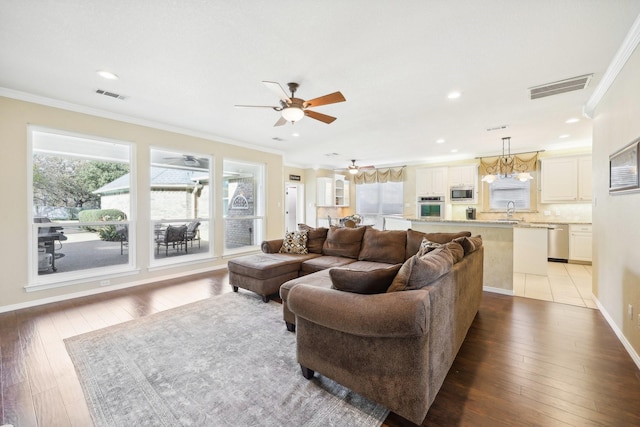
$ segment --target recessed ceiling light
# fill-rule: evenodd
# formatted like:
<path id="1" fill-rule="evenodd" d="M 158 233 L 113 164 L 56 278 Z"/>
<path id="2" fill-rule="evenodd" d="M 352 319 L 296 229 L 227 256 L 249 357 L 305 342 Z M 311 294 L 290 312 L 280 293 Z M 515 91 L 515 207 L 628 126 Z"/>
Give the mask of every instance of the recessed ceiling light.
<path id="1" fill-rule="evenodd" d="M 571 136 L 568 134 L 562 134 L 564 135 L 560 135 L 559 138 L 564 139 L 568 138 Z"/>
<path id="2" fill-rule="evenodd" d="M 571 118 L 567 120 L 564 122 L 568 124 L 576 123 L 580 121 L 578 118 Z"/>
<path id="3" fill-rule="evenodd" d="M 452 91 L 454 92 L 450 92 L 447 96 L 448 99 L 456 99 L 460 97 L 461 96 L 461 92 L 457 91 Z"/>
<path id="4" fill-rule="evenodd" d="M 301 135 L 298 133 L 293 133 L 292 136 L 294 137 L 298 137 Z"/>
<path id="5" fill-rule="evenodd" d="M 439 138 L 441 139 L 436 140 L 437 145 L 438 144 L 441 144 L 445 142 L 445 139 Z"/>
<path id="6" fill-rule="evenodd" d="M 458 152 L 458 149 L 452 149 L 451 152 L 454 153 Z"/>
<path id="7" fill-rule="evenodd" d="M 98 75 L 106 79 L 112 80 L 116 80 L 119 79 L 119 76 L 111 72 L 103 70 L 100 70 L 96 72 Z"/>

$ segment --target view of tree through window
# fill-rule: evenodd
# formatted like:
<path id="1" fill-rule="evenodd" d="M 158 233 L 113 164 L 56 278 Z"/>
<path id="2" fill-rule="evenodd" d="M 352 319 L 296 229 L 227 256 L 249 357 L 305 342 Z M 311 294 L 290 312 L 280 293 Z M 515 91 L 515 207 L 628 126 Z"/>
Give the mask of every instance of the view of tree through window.
<path id="1" fill-rule="evenodd" d="M 99 274 L 95 271 L 101 267 L 101 275 L 110 269 L 130 268 L 132 264 L 129 254 L 129 229 L 133 224 L 131 216 L 131 204 L 128 193 L 117 207 L 104 207 L 100 191 L 104 186 L 129 176 L 131 145 L 127 144 L 31 128 L 32 172 L 31 179 L 33 223 L 30 284 L 59 282 Z"/>

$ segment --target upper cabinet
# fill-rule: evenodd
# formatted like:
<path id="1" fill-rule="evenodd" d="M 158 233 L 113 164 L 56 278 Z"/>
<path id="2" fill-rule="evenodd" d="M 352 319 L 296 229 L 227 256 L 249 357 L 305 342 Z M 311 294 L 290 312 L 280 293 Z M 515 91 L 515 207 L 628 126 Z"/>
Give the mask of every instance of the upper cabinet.
<path id="1" fill-rule="evenodd" d="M 346 180 L 343 175 L 335 175 L 331 177 L 323 177 L 317 178 L 317 207 L 349 206 L 350 200 L 349 196 L 350 192 L 350 182 Z"/>
<path id="2" fill-rule="evenodd" d="M 462 166 L 453 166 L 448 168 L 448 174 L 449 186 L 462 186 L 471 187 L 475 188 L 477 184 L 477 177 L 478 169 L 477 165 L 466 165 Z"/>
<path id="3" fill-rule="evenodd" d="M 416 192 L 418 197 L 423 196 L 445 196 L 447 192 L 447 167 L 434 167 L 432 168 L 421 168 L 416 170 Z"/>
<path id="4" fill-rule="evenodd" d="M 582 156 L 578 157 L 564 157 L 544 159 L 541 160 L 541 202 L 545 203 L 591 201 L 592 196 L 592 184 L 591 180 L 592 172 L 591 168 L 592 160 L 591 156 Z"/>

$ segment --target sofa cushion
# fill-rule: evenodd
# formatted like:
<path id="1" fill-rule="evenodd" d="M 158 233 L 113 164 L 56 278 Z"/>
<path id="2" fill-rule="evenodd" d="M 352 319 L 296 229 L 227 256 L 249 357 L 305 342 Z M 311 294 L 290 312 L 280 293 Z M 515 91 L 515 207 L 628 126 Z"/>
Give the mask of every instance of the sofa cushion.
<path id="1" fill-rule="evenodd" d="M 343 291 L 364 294 L 370 294 L 385 293 L 392 282 L 401 266 L 401 264 L 397 264 L 387 268 L 367 271 L 352 270 L 348 268 L 330 268 L 329 273 L 333 288 Z"/>
<path id="2" fill-rule="evenodd" d="M 326 269 L 314 273 L 299 277 L 289 280 L 282 284 L 280 288 L 279 293 L 281 298 L 285 303 L 288 299 L 288 294 L 291 289 L 296 285 L 300 283 L 308 284 L 314 286 L 325 288 L 331 288 L 331 280 L 329 274 L 330 269 Z"/>
<path id="3" fill-rule="evenodd" d="M 407 231 L 407 240 L 405 258 L 406 260 L 417 253 L 423 238 L 426 237 L 429 241 L 442 244 L 446 243 L 456 238 L 466 236 L 471 236 L 471 232 L 466 231 L 455 233 L 446 233 L 442 232 L 430 233 L 425 233 L 409 229 Z"/>
<path id="4" fill-rule="evenodd" d="M 357 259 L 361 248 L 362 239 L 366 229 L 366 227 L 351 228 L 341 228 L 332 226 L 329 230 L 323 246 L 323 254 L 325 255 L 352 258 L 353 259 Z"/>
<path id="5" fill-rule="evenodd" d="M 291 232 L 286 232 L 283 240 L 282 245 L 279 251 L 280 253 L 301 254 L 307 254 L 308 252 L 306 244 L 307 242 L 307 231 L 295 231 Z"/>
<path id="6" fill-rule="evenodd" d="M 309 253 L 313 253 L 322 254 L 323 246 L 327 236 L 328 229 L 323 227 L 314 228 L 308 225 L 304 224 L 298 224 L 298 229 L 302 231 L 305 230 L 307 231 L 307 248 Z"/>
<path id="7" fill-rule="evenodd" d="M 314 273 L 318 271 L 324 270 L 333 267 L 338 267 L 342 266 L 347 265 L 354 262 L 355 260 L 351 258 L 340 257 L 332 256 L 319 256 L 312 259 L 307 260 L 310 262 L 303 262 L 300 269 L 302 275 Z"/>
<path id="8" fill-rule="evenodd" d="M 407 260 L 402 266 L 387 291 L 387 292 L 420 289 L 430 284 L 443 275 L 450 271 L 454 263 L 454 259 L 449 248 L 445 246 L 442 246 L 421 257 L 414 255 Z"/>
<path id="9" fill-rule="evenodd" d="M 444 246 L 451 252 L 453 259 L 453 263 L 455 264 L 462 260 L 463 259 L 465 254 L 462 245 L 458 242 L 454 240 L 443 245 Z"/>
<path id="10" fill-rule="evenodd" d="M 453 240 L 461 244 L 464 250 L 464 255 L 471 253 L 478 249 L 482 246 L 482 239 L 480 235 L 478 235 L 471 237 L 460 237 Z"/>
<path id="11" fill-rule="evenodd" d="M 380 262 L 392 264 L 402 263 L 405 259 L 406 235 L 408 234 L 403 230 L 389 230 L 383 231 L 375 229 L 371 227 L 366 227 L 362 242 L 361 248 L 358 256 L 358 260 Z"/>

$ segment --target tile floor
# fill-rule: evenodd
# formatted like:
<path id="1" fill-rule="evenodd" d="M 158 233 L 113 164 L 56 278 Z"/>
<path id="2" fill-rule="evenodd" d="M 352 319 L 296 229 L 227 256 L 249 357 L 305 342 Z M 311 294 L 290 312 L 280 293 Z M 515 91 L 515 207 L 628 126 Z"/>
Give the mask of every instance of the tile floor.
<path id="1" fill-rule="evenodd" d="M 592 280 L 592 266 L 588 265 L 548 262 L 548 276 L 519 273 L 514 273 L 514 294 L 518 296 L 592 308 L 598 308 L 592 298 L 591 284 Z"/>

